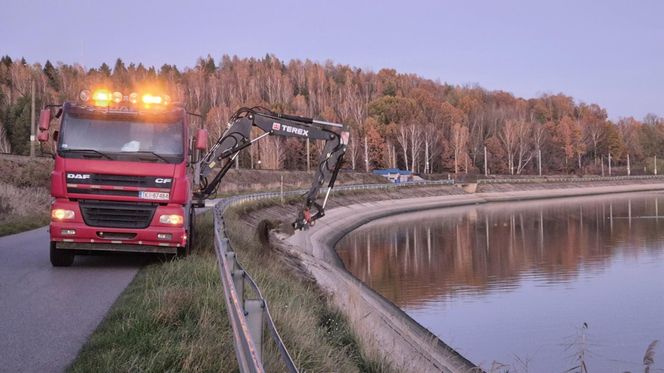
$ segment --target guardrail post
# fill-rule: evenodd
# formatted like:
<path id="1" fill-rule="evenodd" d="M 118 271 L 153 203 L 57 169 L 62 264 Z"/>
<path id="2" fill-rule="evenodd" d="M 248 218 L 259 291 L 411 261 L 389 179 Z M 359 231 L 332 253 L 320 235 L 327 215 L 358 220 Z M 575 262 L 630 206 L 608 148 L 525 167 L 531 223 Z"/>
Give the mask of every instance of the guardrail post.
<path id="1" fill-rule="evenodd" d="M 255 300 L 245 300 L 244 304 L 249 330 L 255 345 L 257 354 L 262 362 L 263 329 L 264 311 L 263 300 L 257 299 Z"/>
<path id="2" fill-rule="evenodd" d="M 230 270 L 234 272 L 238 270 L 239 269 L 237 265 L 237 260 L 235 260 L 235 253 L 231 251 L 227 251 L 223 254 L 226 254 L 226 258 L 230 264 L 234 267 L 230 269 Z"/>
<path id="3" fill-rule="evenodd" d="M 241 270 L 233 270 L 231 274 L 232 276 L 233 281 L 237 296 L 240 301 L 244 300 L 244 279 L 245 271 Z"/>

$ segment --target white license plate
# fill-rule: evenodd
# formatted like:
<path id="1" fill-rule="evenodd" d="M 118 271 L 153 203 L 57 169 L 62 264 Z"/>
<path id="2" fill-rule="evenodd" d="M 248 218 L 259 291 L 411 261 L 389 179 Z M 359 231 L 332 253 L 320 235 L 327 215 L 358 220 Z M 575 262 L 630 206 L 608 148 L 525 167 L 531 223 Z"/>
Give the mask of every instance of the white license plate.
<path id="1" fill-rule="evenodd" d="M 139 194 L 139 198 L 143 199 L 156 200 L 168 200 L 170 195 L 168 192 L 158 192 L 144 191 L 140 191 Z"/>

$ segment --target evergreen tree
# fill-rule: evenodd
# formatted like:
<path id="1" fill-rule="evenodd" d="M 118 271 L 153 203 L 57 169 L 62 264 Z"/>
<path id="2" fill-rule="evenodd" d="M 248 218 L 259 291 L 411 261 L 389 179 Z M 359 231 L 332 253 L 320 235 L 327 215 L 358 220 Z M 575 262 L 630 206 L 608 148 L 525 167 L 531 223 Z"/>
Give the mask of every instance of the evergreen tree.
<path id="1" fill-rule="evenodd" d="M 111 70 L 109 66 L 104 62 L 99 68 L 99 70 L 104 76 L 109 77 L 110 77 L 111 73 Z"/>
<path id="2" fill-rule="evenodd" d="M 7 133 L 13 154 L 20 154 L 25 155 L 29 154 L 30 148 L 29 146 L 30 128 L 31 96 L 27 95 L 19 98 L 15 104 L 10 107 L 7 117 Z"/>
<path id="3" fill-rule="evenodd" d="M 127 88 L 129 84 L 129 77 L 124 63 L 119 57 L 114 66 L 113 70 L 112 77 L 114 81 L 118 86 L 123 88 Z"/>
<path id="4" fill-rule="evenodd" d="M 58 72 L 54 66 L 53 66 L 49 60 L 47 60 L 43 69 L 43 71 L 47 78 L 48 83 L 54 90 L 59 91 L 60 87 L 59 80 L 59 76 Z"/>
<path id="5" fill-rule="evenodd" d="M 0 59 L 0 64 L 2 64 L 6 66 L 6 67 L 10 67 L 11 66 L 13 62 L 10 56 L 6 55 Z"/>

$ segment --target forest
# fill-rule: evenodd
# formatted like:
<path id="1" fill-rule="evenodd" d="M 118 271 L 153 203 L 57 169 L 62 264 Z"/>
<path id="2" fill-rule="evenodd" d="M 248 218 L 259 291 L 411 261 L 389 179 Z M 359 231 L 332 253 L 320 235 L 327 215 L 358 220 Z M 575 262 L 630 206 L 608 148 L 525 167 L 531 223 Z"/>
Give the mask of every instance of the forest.
<path id="1" fill-rule="evenodd" d="M 608 173 L 609 157 L 615 174 L 629 172 L 633 174 L 653 173 L 664 144 L 664 118 L 651 114 L 641 119 L 631 117 L 609 120 L 605 109 L 595 104 L 583 103 L 561 93 L 525 99 L 503 91 L 491 91 L 475 85 L 457 86 L 387 69 L 375 72 L 327 61 L 323 63 L 306 60 L 283 61 L 272 55 L 261 58 L 243 58 L 225 55 L 218 60 L 209 56 L 199 59 L 194 67 L 181 69 L 169 64 L 157 67 L 125 62 L 118 58 L 112 67 L 105 63 L 98 67 L 85 67 L 78 64 L 50 63 L 33 63 L 5 56 L 0 59 L 0 153 L 29 154 L 31 88 L 34 83 L 37 112 L 42 105 L 76 100 L 81 90 L 99 87 L 126 92 L 148 88 L 166 93 L 190 111 L 202 115 L 191 119 L 191 127 L 203 125 L 208 129 L 211 141 L 216 140 L 226 127 L 227 119 L 241 106 L 262 106 L 278 111 L 346 124 L 352 130 L 344 169 L 369 172 L 375 168 L 396 167 L 420 174 L 497 174 L 506 175 L 597 174 Z M 270 137 L 241 156 L 238 166 L 244 168 L 287 169 L 306 169 L 307 145 L 296 139 Z M 321 145 L 312 143 L 310 151 L 312 161 Z"/>

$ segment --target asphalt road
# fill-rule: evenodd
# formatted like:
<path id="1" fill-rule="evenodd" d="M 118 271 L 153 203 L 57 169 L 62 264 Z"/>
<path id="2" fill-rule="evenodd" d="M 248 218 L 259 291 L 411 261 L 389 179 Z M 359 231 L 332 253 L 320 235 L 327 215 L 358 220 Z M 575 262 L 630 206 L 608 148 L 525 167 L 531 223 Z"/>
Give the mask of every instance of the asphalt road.
<path id="1" fill-rule="evenodd" d="M 0 372 L 61 372 L 71 363 L 86 340 L 102 320 L 113 303 L 132 280 L 140 268 L 155 257 L 136 255 L 93 256 L 77 256 L 72 268 L 52 268 L 49 259 L 48 231 L 45 227 L 34 230 L 0 238 Z"/>

